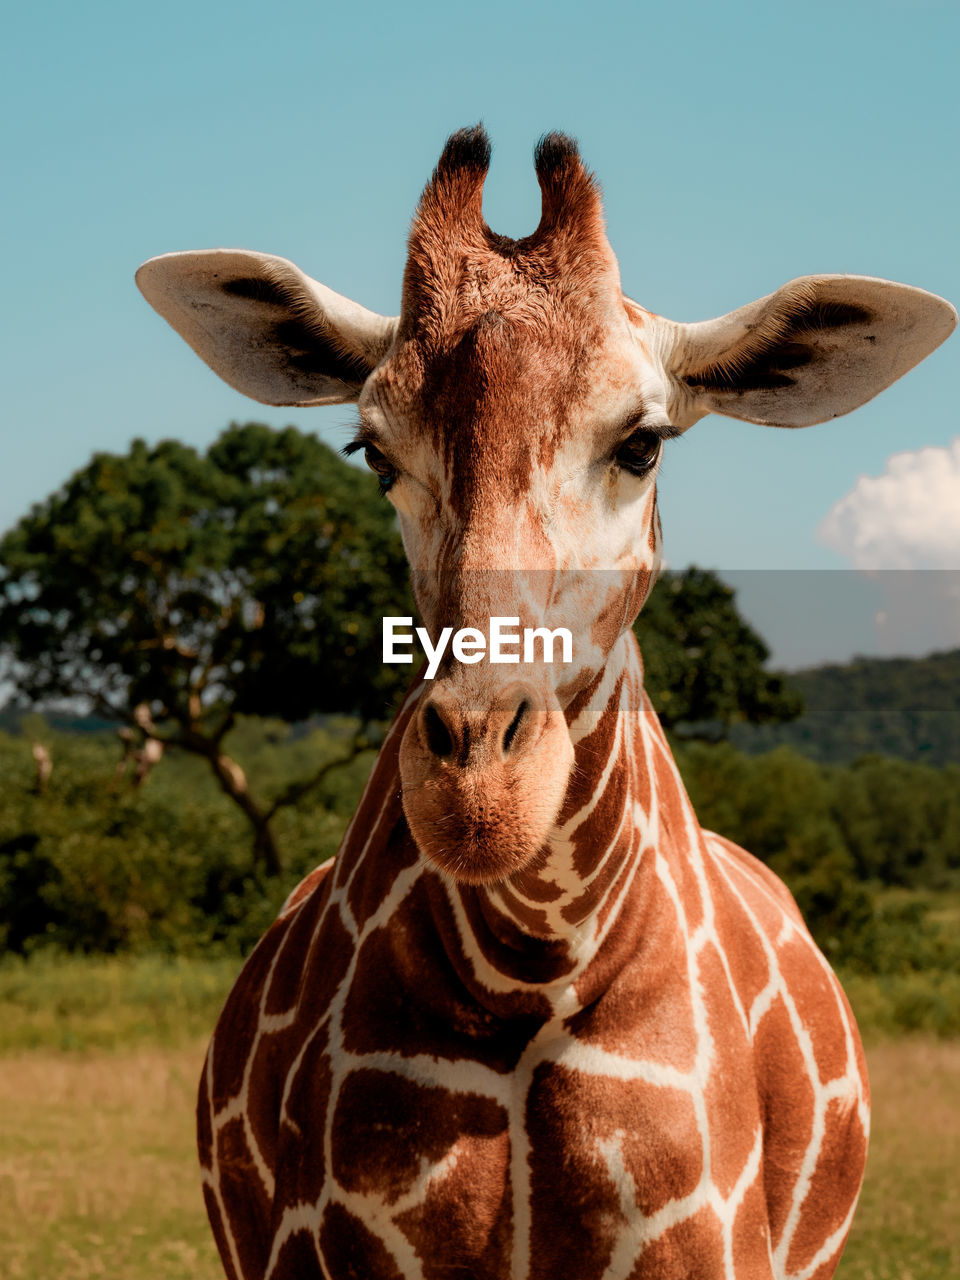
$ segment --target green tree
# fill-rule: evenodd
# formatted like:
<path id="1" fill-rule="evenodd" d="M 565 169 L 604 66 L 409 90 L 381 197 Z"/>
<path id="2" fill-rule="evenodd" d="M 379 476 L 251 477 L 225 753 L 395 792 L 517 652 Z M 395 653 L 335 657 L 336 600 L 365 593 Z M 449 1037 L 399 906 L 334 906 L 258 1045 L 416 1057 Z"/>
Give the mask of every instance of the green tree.
<path id="1" fill-rule="evenodd" d="M 380 663 L 380 620 L 383 614 L 410 613 L 406 565 L 392 510 L 378 496 L 376 482 L 309 434 L 252 424 L 229 427 L 204 455 L 172 439 L 151 447 L 137 439 L 125 455 L 99 454 L 0 540 L 0 639 L 20 701 L 36 707 L 67 698 L 206 759 L 222 790 L 241 808 L 253 830 L 255 856 L 272 873 L 279 871 L 280 857 L 270 824 L 279 807 L 294 803 L 321 779 L 319 774 L 292 784 L 268 804 L 254 796 L 241 767 L 223 751 L 223 740 L 240 714 L 277 716 L 295 722 L 318 712 L 349 712 L 363 723 L 387 718 L 407 671 Z"/>
<path id="2" fill-rule="evenodd" d="M 734 591 L 710 571 L 692 567 L 681 572 L 666 572 L 656 584 L 635 625 L 644 661 L 646 688 L 665 728 L 679 730 L 680 736 L 720 738 L 736 722 L 773 723 L 794 719 L 802 713 L 803 701 L 782 676 L 764 669 L 770 650 L 737 611 Z"/>
<path id="3" fill-rule="evenodd" d="M 889 885 L 941 887 L 950 885 L 950 877 L 960 863 L 960 800 L 957 793 L 958 768 L 936 770 L 915 762 L 873 755 L 863 757 L 849 767 L 836 773 L 833 809 L 838 824 L 855 859 L 859 876 Z"/>
<path id="4" fill-rule="evenodd" d="M 706 828 L 721 832 L 769 865 L 787 884 L 818 944 L 832 959 L 848 959 L 862 951 L 873 924 L 873 907 L 867 888 L 857 880 L 855 862 L 831 813 L 832 775 L 828 769 L 784 747 L 763 756 L 747 757 L 724 742 L 714 745 L 698 742 L 684 745 L 678 752 L 678 761 L 699 819 Z"/>

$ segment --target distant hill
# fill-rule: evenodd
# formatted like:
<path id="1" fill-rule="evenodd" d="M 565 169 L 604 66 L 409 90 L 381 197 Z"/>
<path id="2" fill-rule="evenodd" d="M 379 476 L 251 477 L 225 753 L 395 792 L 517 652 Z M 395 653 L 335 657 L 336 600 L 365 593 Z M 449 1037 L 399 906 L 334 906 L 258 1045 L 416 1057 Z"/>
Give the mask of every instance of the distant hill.
<path id="1" fill-rule="evenodd" d="M 729 734 L 733 745 L 753 755 L 785 744 L 822 763 L 846 764 L 865 754 L 879 753 L 937 766 L 960 762 L 960 648 L 919 659 L 856 658 L 848 664 L 823 666 L 789 674 L 788 681 L 804 696 L 806 711 L 800 719 L 786 725 L 764 726 L 737 725 Z"/>
<path id="2" fill-rule="evenodd" d="M 85 716 L 67 711 L 51 711 L 42 712 L 42 719 L 53 731 L 68 733 L 100 733 L 117 730 L 117 723 L 92 715 Z M 21 722 L 32 713 L 23 708 L 8 705 L 0 708 L 0 731 L 17 737 L 21 732 Z"/>

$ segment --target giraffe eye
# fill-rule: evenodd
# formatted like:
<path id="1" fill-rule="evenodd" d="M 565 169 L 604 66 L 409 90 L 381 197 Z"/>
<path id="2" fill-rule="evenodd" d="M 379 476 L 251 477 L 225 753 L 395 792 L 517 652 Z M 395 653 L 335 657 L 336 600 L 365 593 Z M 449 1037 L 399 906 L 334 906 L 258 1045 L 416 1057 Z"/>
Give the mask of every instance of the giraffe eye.
<path id="1" fill-rule="evenodd" d="M 364 449 L 365 463 L 378 477 L 382 494 L 388 492 L 397 479 L 397 471 L 381 451 L 371 444 L 365 444 Z"/>
<path id="2" fill-rule="evenodd" d="M 659 457 L 662 441 L 660 436 L 653 431 L 638 429 L 621 443 L 614 455 L 614 460 L 617 465 L 637 477 L 643 477 L 651 471 Z"/>

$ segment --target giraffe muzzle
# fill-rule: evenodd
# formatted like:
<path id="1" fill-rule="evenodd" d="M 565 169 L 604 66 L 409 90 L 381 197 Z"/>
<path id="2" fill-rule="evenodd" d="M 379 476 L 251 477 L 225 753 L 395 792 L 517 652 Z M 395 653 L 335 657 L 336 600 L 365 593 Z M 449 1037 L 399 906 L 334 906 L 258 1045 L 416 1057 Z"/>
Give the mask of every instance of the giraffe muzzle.
<path id="1" fill-rule="evenodd" d="M 500 881 L 527 865 L 539 852 L 559 811 L 568 782 L 573 756 L 566 720 L 551 689 L 542 689 L 527 681 L 517 681 L 480 693 L 472 680 L 469 684 L 451 678 L 426 686 L 419 708 L 408 725 L 399 752 L 405 816 L 422 855 L 459 881 L 476 884 Z"/>
<path id="2" fill-rule="evenodd" d="M 491 708 L 479 712 L 462 701 L 449 686 L 433 689 L 421 706 L 417 718 L 420 743 L 440 761 L 450 761 L 462 768 L 482 768 L 488 763 L 505 761 L 512 755 L 516 758 L 534 741 L 546 723 L 544 700 L 532 683 L 516 682 L 506 688 Z"/>

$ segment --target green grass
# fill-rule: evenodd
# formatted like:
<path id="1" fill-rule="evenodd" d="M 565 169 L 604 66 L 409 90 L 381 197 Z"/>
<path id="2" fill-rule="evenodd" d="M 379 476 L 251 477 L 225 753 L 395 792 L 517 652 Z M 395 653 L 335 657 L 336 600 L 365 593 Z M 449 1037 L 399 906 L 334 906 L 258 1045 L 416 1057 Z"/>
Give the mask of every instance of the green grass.
<path id="1" fill-rule="evenodd" d="M 864 1043 L 871 1044 L 908 1033 L 929 1035 L 944 1039 L 960 1037 L 960 973 L 933 970 L 880 976 L 840 973 L 841 980 L 856 1017 Z"/>
<path id="2" fill-rule="evenodd" d="M 237 960 L 188 961 L 164 958 L 66 958 L 41 953 L 26 961 L 5 960 L 0 967 L 0 1275 L 5 1280 L 94 1280 L 223 1280 L 203 1208 L 194 1144 L 194 1104 L 206 1041 L 241 963 Z"/>
<path id="3" fill-rule="evenodd" d="M 0 1054 L 41 1049 L 76 1051 L 128 1049 L 138 1045 L 181 1045 L 210 1032 L 241 964 L 239 959 L 193 960 L 159 957 L 63 957 L 41 952 L 25 961 L 10 957 L 0 964 Z"/>

